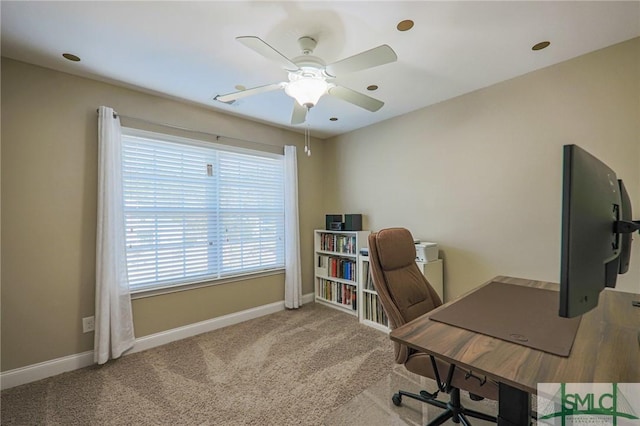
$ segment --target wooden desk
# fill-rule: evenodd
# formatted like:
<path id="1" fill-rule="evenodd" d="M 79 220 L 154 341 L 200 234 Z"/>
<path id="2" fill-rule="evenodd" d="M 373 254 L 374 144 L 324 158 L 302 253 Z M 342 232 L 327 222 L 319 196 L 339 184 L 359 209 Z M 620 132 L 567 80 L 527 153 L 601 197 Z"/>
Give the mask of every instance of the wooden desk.
<path id="1" fill-rule="evenodd" d="M 444 308 L 447 304 L 392 331 L 390 339 L 485 375 L 500 383 L 499 424 L 527 424 L 530 413 L 530 394 L 536 394 L 537 383 L 640 383 L 640 308 L 632 307 L 631 300 L 640 300 L 640 295 L 609 290 L 605 290 L 600 296 L 598 307 L 583 316 L 569 357 L 558 356 L 428 319 L 430 315 Z M 559 290 L 559 284 L 499 276 L 491 280 L 519 285 Z M 517 406 L 516 412 L 508 412 Z"/>

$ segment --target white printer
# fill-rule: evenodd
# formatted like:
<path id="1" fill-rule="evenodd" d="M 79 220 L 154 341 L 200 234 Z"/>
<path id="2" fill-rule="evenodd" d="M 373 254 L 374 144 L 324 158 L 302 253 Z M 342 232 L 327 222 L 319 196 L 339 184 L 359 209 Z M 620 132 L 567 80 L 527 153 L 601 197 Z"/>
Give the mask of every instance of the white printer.
<path id="1" fill-rule="evenodd" d="M 437 243 L 418 241 L 415 242 L 416 254 L 416 261 L 428 263 L 438 260 L 439 252 Z"/>

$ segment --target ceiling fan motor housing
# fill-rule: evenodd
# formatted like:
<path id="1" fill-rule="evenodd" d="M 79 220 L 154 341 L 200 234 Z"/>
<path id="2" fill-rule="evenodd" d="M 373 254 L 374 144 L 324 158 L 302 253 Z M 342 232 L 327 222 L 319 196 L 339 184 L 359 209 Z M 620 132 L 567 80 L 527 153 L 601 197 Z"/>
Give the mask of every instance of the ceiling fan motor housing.
<path id="1" fill-rule="evenodd" d="M 298 42 L 302 52 L 304 55 L 308 55 L 312 53 L 317 45 L 317 41 L 314 39 L 308 36 L 303 36 L 298 39 Z"/>

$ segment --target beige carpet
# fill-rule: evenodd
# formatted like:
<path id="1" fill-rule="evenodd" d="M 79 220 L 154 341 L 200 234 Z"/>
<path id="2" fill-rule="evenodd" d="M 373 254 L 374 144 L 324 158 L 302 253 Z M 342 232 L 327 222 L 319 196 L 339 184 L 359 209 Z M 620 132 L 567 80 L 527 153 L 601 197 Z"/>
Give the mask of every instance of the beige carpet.
<path id="1" fill-rule="evenodd" d="M 281 312 L 125 357 L 101 367 L 91 367 L 3 391 L 1 395 L 1 421 L 3 425 L 240 425 L 244 424 L 283 425 L 297 424 L 310 425 L 322 424 L 327 416 L 365 390 L 384 379 L 393 367 L 392 346 L 386 334 L 359 324 L 356 318 L 321 305 L 309 304 L 298 310 Z"/>

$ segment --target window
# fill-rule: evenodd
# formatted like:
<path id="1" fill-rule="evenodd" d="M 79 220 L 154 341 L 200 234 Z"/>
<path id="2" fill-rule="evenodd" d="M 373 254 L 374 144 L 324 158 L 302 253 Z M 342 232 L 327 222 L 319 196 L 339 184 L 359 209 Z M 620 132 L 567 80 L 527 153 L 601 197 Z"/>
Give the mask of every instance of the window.
<path id="1" fill-rule="evenodd" d="M 127 268 L 130 287 L 132 291 L 214 280 L 232 276 L 284 268 L 284 183 L 283 156 L 222 146 L 193 140 L 123 128 L 123 186 Z"/>

